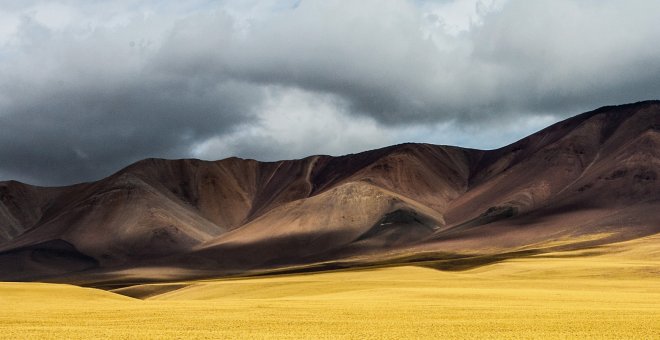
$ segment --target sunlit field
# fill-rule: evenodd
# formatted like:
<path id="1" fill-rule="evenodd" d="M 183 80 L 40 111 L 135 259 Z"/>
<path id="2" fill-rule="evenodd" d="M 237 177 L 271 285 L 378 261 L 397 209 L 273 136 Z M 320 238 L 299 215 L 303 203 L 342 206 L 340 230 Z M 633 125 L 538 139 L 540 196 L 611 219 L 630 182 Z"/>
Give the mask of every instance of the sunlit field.
<path id="1" fill-rule="evenodd" d="M 628 338 L 645 339 L 660 338 L 660 238 L 656 236 L 595 250 L 552 254 L 505 262 L 461 272 L 447 272 L 412 266 L 234 280 L 200 281 L 182 284 L 182 288 L 168 292 L 162 284 L 125 289 L 124 293 L 156 294 L 144 300 L 130 298 L 110 292 L 64 285 L 29 283 L 0 283 L 0 338 L 7 338 L 226 338 L 466 338 Z"/>

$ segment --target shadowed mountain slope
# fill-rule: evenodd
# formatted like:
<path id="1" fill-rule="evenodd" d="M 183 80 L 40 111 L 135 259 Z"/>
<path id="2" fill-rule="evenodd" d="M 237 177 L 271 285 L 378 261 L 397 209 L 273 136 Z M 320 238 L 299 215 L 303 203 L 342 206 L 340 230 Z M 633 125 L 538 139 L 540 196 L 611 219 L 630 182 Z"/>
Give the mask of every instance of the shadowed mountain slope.
<path id="1" fill-rule="evenodd" d="M 83 282 L 91 284 L 129 277 L 134 281 L 203 275 L 234 275 L 321 264 L 364 265 L 434 259 L 577 248 L 651 235 L 660 232 L 660 101 L 650 101 L 604 108 L 569 118 L 501 149 L 485 151 L 424 144 L 403 144 L 341 157 L 313 156 L 298 160 L 267 162 L 231 158 L 219 161 L 144 159 L 100 181 L 59 188 L 42 188 L 11 181 L 0 183 L 0 269 L 0 280 L 51 280 Z"/>

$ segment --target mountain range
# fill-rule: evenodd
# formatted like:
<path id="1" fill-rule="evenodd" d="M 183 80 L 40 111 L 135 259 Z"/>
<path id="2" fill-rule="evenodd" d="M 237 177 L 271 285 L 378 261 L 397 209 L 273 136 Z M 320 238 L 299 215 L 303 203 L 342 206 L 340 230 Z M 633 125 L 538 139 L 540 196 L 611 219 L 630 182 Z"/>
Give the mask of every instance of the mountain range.
<path id="1" fill-rule="evenodd" d="M 493 150 L 479 150 L 448 146 L 409 143 L 338 157 L 319 155 L 296 160 L 270 162 L 233 158 L 216 161 L 144 159 L 98 181 L 61 187 L 39 187 L 14 181 L 0 182 L 0 281 L 32 281 L 63 282 L 102 287 L 119 287 L 136 283 L 208 277 L 228 277 L 392 265 L 410 263 L 446 270 L 459 270 L 502 260 L 553 251 L 580 249 L 647 236 L 660 231 L 660 101 L 647 101 L 630 104 L 604 107 L 566 119 L 505 147 Z"/>

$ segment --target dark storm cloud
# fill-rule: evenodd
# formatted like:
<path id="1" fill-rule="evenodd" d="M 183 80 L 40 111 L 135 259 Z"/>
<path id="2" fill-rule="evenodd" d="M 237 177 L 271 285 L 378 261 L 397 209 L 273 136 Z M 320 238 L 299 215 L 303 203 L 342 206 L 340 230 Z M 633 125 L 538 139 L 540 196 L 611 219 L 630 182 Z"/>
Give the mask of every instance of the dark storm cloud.
<path id="1" fill-rule="evenodd" d="M 475 123 L 496 113 L 498 118 L 528 113 L 560 113 L 592 108 L 601 105 L 625 102 L 657 97 L 660 84 L 660 45 L 652 43 L 660 34 L 660 23 L 655 16 L 660 6 L 649 1 L 615 2 L 536 1 L 506 1 L 501 8 L 484 14 L 483 23 L 472 25 L 469 30 L 452 35 L 428 23 L 424 13 L 410 1 L 359 1 L 348 6 L 342 1 L 306 1 L 294 10 L 278 13 L 253 25 L 245 37 L 226 36 L 223 42 L 225 49 L 220 51 L 208 45 L 196 44 L 198 55 L 206 56 L 205 60 L 172 57 L 168 62 L 183 65 L 207 65 L 202 69 L 213 69 L 227 76 L 264 85 L 274 84 L 333 94 L 345 100 L 353 113 L 369 116 L 386 125 L 430 122 L 451 119 Z M 219 31 L 215 22 L 199 20 L 193 23 L 199 32 Z"/>
<path id="2" fill-rule="evenodd" d="M 307 153 L 348 152 L 405 140 L 438 141 L 430 127 L 438 126 L 450 132 L 449 123 L 468 132 L 495 127 L 506 135 L 508 122 L 545 123 L 549 114 L 559 117 L 604 105 L 656 98 L 660 93 L 660 22 L 656 19 L 660 4 L 652 1 L 426 1 L 329 1 L 191 2 L 63 2 L 39 3 L 15 2 L 0 12 L 0 174 L 39 183 L 58 184 L 98 178 L 144 157 L 226 157 L 234 154 L 262 159 L 297 157 Z M 11 19 L 17 22 L 13 30 L 2 30 Z M 465 140 L 455 137 L 439 141 L 449 143 Z M 489 145 L 476 134 L 476 145 Z"/>
<path id="3" fill-rule="evenodd" d="M 0 116 L 3 132 L 0 136 L 1 158 L 12 161 L 3 163 L 2 167 L 8 171 L 30 178 L 56 182 L 69 182 L 97 177 L 101 174 L 107 175 L 121 166 L 148 156 L 167 157 L 179 157 L 188 153 L 190 144 L 198 139 L 226 132 L 235 124 L 251 119 L 248 115 L 238 116 L 236 112 L 244 114 L 250 110 L 243 101 L 258 99 L 260 93 L 229 84 L 193 89 L 196 85 L 187 83 L 156 83 L 125 84 L 121 89 L 98 88 L 58 91 L 47 96 L 30 98 L 28 103 L 17 103 L 17 108 L 10 108 L 12 115 Z"/>
<path id="4" fill-rule="evenodd" d="M 253 120 L 252 106 L 260 101 L 263 91 L 256 87 L 232 80 L 209 76 L 202 72 L 189 72 L 185 70 L 156 70 L 151 66 L 156 55 L 169 51 L 157 50 L 153 53 L 141 53 L 132 41 L 115 41 L 113 36 L 107 32 L 97 32 L 80 42 L 64 34 L 51 32 L 26 18 L 18 34 L 26 35 L 21 41 L 22 45 L 13 50 L 15 62 L 2 68 L 2 90 L 5 97 L 0 115 L 0 158 L 5 160 L 0 166 L 6 172 L 28 181 L 42 183 L 67 183 L 98 178 L 134 161 L 147 157 L 182 157 L 189 153 L 190 145 L 200 139 L 227 132 L 237 124 Z"/>

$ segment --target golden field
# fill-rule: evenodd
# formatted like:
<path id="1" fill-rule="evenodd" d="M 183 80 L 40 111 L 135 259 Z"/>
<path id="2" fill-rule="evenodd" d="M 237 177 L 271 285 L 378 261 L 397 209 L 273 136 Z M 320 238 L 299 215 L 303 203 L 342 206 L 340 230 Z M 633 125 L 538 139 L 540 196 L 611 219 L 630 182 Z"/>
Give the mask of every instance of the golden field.
<path id="1" fill-rule="evenodd" d="M 110 292 L 66 285 L 31 283 L 0 283 L 0 338 L 69 338 L 111 338 L 134 339 L 157 338 L 350 338 L 358 339 L 409 338 L 626 338 L 660 339 L 660 237 L 654 236 L 591 250 L 551 254 L 507 261 L 462 272 L 446 272 L 414 266 L 280 276 L 234 280 L 211 280 L 180 283 L 183 288 L 157 295 L 165 285 L 146 285 L 125 290 L 145 294 L 156 294 L 144 300 L 130 298 Z"/>

